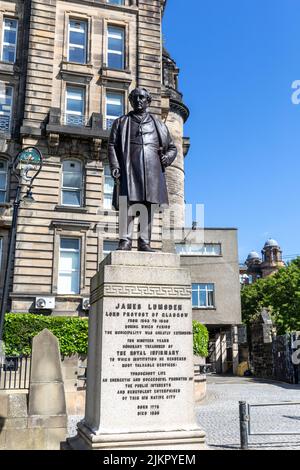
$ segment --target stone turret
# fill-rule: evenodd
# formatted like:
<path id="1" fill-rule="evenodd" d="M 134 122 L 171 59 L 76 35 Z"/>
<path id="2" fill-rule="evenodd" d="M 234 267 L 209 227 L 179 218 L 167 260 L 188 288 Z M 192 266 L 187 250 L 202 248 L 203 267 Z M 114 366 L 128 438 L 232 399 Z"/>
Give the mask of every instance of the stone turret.
<path id="1" fill-rule="evenodd" d="M 171 227 L 174 224 L 184 226 L 185 212 L 185 208 L 184 183 L 185 179 L 184 164 L 184 159 L 188 152 L 189 148 L 189 139 L 184 137 L 184 124 L 187 120 L 189 116 L 189 111 L 183 100 L 183 96 L 178 89 L 178 81 L 179 69 L 174 61 L 165 48 L 163 51 L 163 73 L 162 96 L 162 117 L 169 129 L 171 133 L 178 150 L 178 155 L 174 163 L 167 170 L 166 175 L 169 194 L 170 207 L 175 207 L 176 221 L 171 222 Z"/>
<path id="2" fill-rule="evenodd" d="M 250 283 L 254 282 L 258 279 L 267 277 L 277 272 L 281 268 L 285 266 L 285 264 L 282 258 L 282 251 L 277 241 L 270 238 L 266 242 L 262 251 L 262 257 L 255 251 L 251 251 L 248 256 L 245 262 L 244 271 L 241 270 L 241 275 L 246 275 L 248 278 Z"/>
<path id="3" fill-rule="evenodd" d="M 278 269 L 285 266 L 285 265 L 282 259 L 282 251 L 277 241 L 273 239 L 268 239 L 266 242 L 262 251 L 262 262 L 261 267 L 262 273 L 262 277 L 266 277 L 278 271 Z"/>

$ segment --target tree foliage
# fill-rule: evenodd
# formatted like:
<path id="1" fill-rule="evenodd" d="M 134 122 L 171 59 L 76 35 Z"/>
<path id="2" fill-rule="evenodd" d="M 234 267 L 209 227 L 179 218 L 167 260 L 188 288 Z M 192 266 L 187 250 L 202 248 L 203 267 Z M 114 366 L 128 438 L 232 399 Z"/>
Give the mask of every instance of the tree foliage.
<path id="1" fill-rule="evenodd" d="M 208 348 L 209 334 L 207 328 L 202 324 L 196 321 L 193 321 L 193 346 L 194 354 L 198 356 L 207 357 L 208 355 Z"/>
<path id="2" fill-rule="evenodd" d="M 243 286 L 241 294 L 242 302 L 242 314 L 243 320 L 247 325 L 254 319 L 264 306 L 269 308 L 275 325 L 276 325 L 278 334 L 284 334 L 293 331 L 300 330 L 300 257 L 293 261 L 286 267 L 280 269 L 277 273 L 247 286 Z"/>

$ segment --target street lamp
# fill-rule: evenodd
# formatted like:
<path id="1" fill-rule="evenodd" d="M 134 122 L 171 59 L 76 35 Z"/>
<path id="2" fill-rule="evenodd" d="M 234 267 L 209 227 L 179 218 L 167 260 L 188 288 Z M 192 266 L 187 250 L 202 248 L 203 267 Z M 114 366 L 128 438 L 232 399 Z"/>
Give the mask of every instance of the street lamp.
<path id="1" fill-rule="evenodd" d="M 3 332 L 4 320 L 7 306 L 11 273 L 16 237 L 18 212 L 22 199 L 27 205 L 35 201 L 32 194 L 33 183 L 41 170 L 43 162 L 43 157 L 39 149 L 35 147 L 27 147 L 18 153 L 13 162 L 11 168 L 11 173 L 15 175 L 18 182 L 15 199 L 13 205 L 13 210 L 12 223 L 9 240 L 9 246 L 5 272 L 3 288 L 3 293 L 1 302 L 0 323 L 0 341 L 2 340 Z M 21 199 L 21 190 L 22 184 L 27 185 L 27 190 L 25 196 Z"/>

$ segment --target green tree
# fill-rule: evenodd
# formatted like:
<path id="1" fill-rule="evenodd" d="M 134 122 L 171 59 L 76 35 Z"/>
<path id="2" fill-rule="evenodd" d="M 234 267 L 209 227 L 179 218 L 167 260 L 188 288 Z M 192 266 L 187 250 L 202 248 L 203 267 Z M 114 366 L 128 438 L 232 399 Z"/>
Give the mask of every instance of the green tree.
<path id="1" fill-rule="evenodd" d="M 208 355 L 208 350 L 209 334 L 207 328 L 202 324 L 197 321 L 193 321 L 193 346 L 194 354 L 198 356 L 207 357 Z"/>
<path id="2" fill-rule="evenodd" d="M 242 302 L 242 318 L 245 323 L 249 324 L 261 310 L 262 306 L 270 309 L 274 324 L 276 325 L 278 334 L 282 334 L 300 329 L 300 257 L 293 261 L 286 267 L 279 270 L 276 274 L 260 280 L 248 286 L 243 286 L 241 294 Z"/>

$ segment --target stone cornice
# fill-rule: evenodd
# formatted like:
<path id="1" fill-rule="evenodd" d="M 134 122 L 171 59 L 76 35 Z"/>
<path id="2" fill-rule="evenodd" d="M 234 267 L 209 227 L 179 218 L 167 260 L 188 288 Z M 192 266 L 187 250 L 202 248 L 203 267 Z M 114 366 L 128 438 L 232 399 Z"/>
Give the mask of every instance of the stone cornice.
<path id="1" fill-rule="evenodd" d="M 175 100 L 176 99 L 171 98 L 170 101 L 170 110 L 178 113 L 181 115 L 185 123 L 188 119 L 190 114 L 190 112 L 188 108 L 183 102 Z"/>

